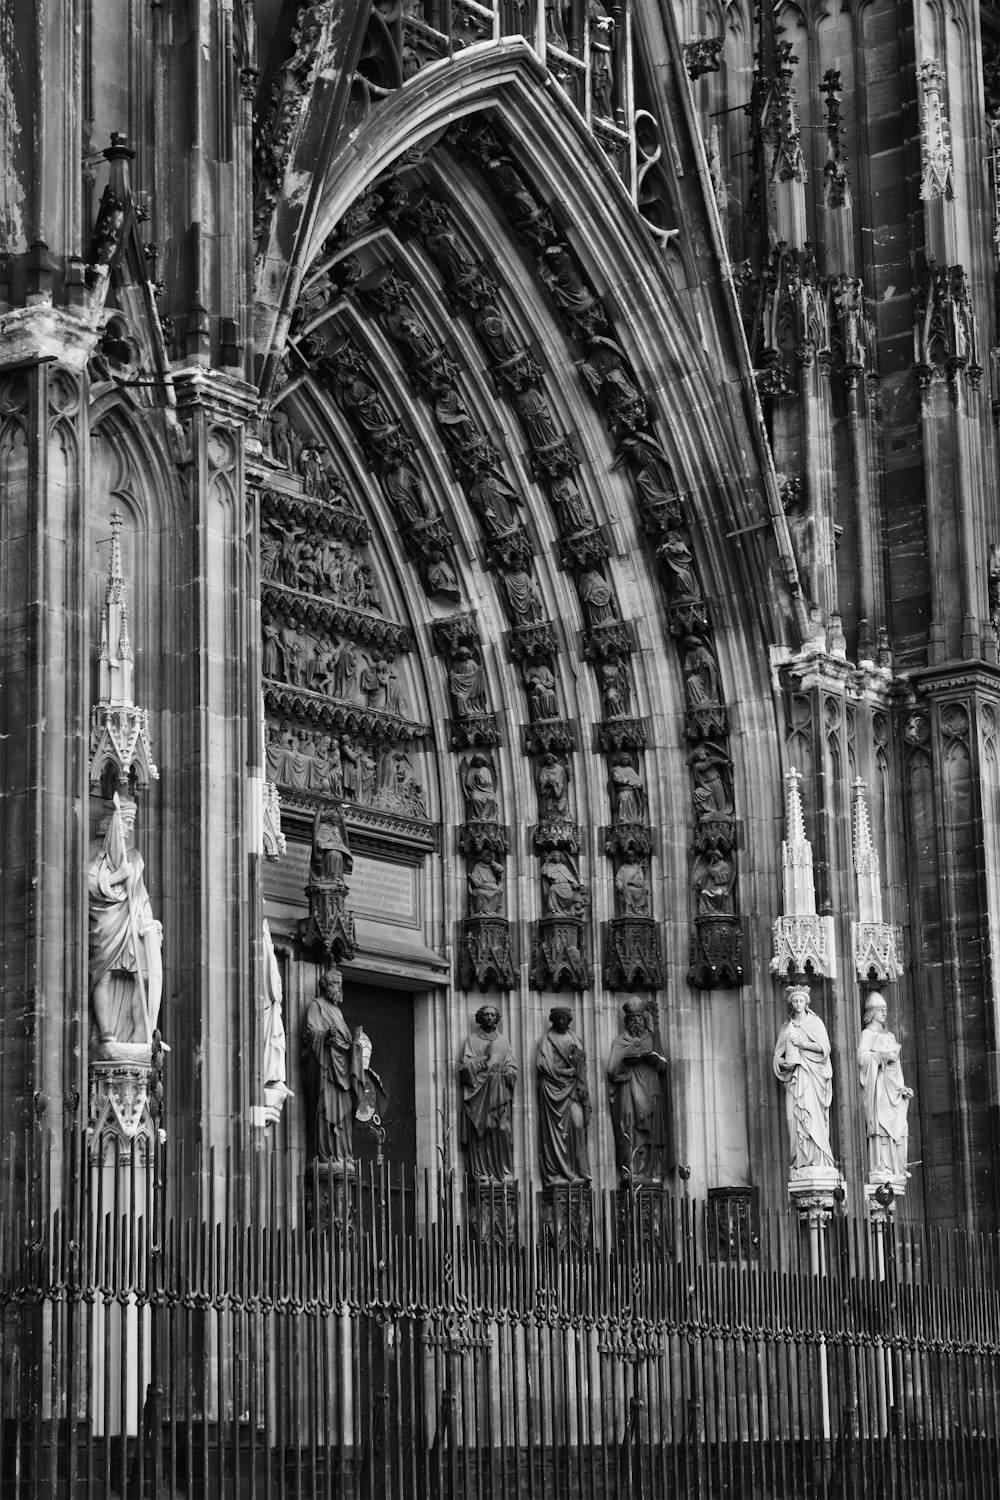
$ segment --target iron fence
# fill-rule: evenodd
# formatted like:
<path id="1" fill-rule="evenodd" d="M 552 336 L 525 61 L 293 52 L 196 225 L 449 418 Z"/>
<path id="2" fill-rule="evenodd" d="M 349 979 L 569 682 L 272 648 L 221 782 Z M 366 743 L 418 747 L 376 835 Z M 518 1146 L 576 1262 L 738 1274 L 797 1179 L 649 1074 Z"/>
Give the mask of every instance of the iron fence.
<path id="1" fill-rule="evenodd" d="M 86 1138 L 70 1138 L 56 1152 L 12 1141 L 4 1164 L 0 1232 L 0 1494 L 7 1500 L 57 1496 L 312 1497 L 513 1500 L 698 1497 L 989 1496 L 1000 1495 L 998 1424 L 999 1295 L 996 1242 L 839 1218 L 811 1235 L 782 1215 L 761 1214 L 721 1233 L 715 1206 L 659 1194 L 477 1190 L 449 1176 L 415 1178 L 388 1170 L 300 1172 L 276 1156 L 188 1161 L 156 1144 L 147 1158 L 112 1147 L 95 1162 Z"/>

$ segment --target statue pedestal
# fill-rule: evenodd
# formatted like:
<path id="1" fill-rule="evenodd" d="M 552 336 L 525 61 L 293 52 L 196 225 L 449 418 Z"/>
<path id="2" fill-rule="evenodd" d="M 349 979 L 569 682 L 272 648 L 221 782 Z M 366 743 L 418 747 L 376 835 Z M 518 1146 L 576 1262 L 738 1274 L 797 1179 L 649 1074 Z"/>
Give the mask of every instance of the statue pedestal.
<path id="1" fill-rule="evenodd" d="M 89 1112 L 92 1157 L 99 1162 L 113 1153 L 119 1163 L 128 1162 L 136 1148 L 143 1163 L 147 1161 L 156 1137 L 156 1128 L 150 1107 L 150 1093 L 154 1072 L 151 1046 L 147 1044 L 127 1044 L 110 1042 L 97 1046 L 89 1071 L 90 1087 Z"/>
<path id="2" fill-rule="evenodd" d="M 475 984 L 484 990 L 491 985 L 503 990 L 509 990 L 517 984 L 517 972 L 513 958 L 510 924 L 504 916 L 473 916 L 464 918 L 459 959 L 461 988 L 469 989 Z"/>
<path id="3" fill-rule="evenodd" d="M 545 916 L 538 921 L 533 947 L 530 982 L 532 988 L 544 990 L 558 990 L 565 985 L 574 990 L 585 990 L 591 983 L 589 966 L 585 957 L 585 921 L 579 918 L 556 916 Z"/>
<path id="4" fill-rule="evenodd" d="M 315 1160 L 307 1164 L 305 1176 L 305 1220 L 308 1231 L 333 1229 L 341 1233 L 356 1233 L 359 1180 L 355 1164 Z"/>
<path id="5" fill-rule="evenodd" d="M 802 1222 L 814 1227 L 824 1227 L 829 1221 L 837 1204 L 843 1201 L 845 1192 L 844 1178 L 836 1168 L 812 1167 L 792 1170 L 788 1186 L 788 1195 Z"/>
<path id="6" fill-rule="evenodd" d="M 515 1248 L 518 1238 L 519 1190 L 517 1181 L 513 1178 L 502 1181 L 491 1181 L 471 1179 L 467 1180 L 467 1211 L 471 1230 L 481 1249 L 507 1253 Z"/>
<path id="7" fill-rule="evenodd" d="M 593 1195 L 589 1182 L 552 1184 L 538 1195 L 539 1217 L 547 1242 L 557 1255 L 563 1256 L 569 1249 L 576 1250 L 589 1247 L 593 1214 Z"/>
<path id="8" fill-rule="evenodd" d="M 906 1178 L 892 1178 L 879 1181 L 871 1179 L 866 1183 L 864 1190 L 865 1200 L 870 1220 L 875 1225 L 884 1225 L 892 1221 L 895 1211 L 896 1201 L 906 1194 Z"/>
<path id="9" fill-rule="evenodd" d="M 617 1222 L 619 1242 L 623 1249 L 630 1245 L 635 1252 L 651 1248 L 658 1252 L 669 1251 L 672 1244 L 671 1219 L 671 1199 L 662 1183 L 637 1181 L 632 1187 L 619 1188 L 617 1194 Z"/>

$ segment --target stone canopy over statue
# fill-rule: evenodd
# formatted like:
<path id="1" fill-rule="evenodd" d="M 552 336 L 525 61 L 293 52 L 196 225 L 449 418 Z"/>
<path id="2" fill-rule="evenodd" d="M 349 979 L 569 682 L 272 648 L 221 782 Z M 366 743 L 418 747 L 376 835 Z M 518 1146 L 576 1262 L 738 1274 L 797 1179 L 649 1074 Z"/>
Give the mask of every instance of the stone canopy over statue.
<path id="1" fill-rule="evenodd" d="M 461 1139 L 466 1151 L 467 1175 L 476 1182 L 502 1184 L 513 1180 L 512 1100 L 517 1077 L 517 1067 L 509 1043 L 499 1030 L 500 1014 L 493 1005 L 484 1005 L 477 1013 L 462 1050 L 459 1071 L 462 1092 Z"/>
<path id="2" fill-rule="evenodd" d="M 655 1020 L 655 1003 L 632 995 L 624 1004 L 622 1025 L 612 1045 L 607 1067 L 608 1091 L 620 1187 L 659 1186 L 673 1165 L 670 1124 L 670 1104 L 666 1061 Z"/>
<path id="3" fill-rule="evenodd" d="M 144 880 L 144 861 L 132 843 L 136 804 L 115 794 L 111 809 L 100 823 L 99 838 L 92 842 L 88 870 L 89 946 L 89 989 L 99 1049 L 106 1053 L 124 1047 L 149 1052 L 157 1025 L 162 991 L 162 928 L 152 912 Z"/>

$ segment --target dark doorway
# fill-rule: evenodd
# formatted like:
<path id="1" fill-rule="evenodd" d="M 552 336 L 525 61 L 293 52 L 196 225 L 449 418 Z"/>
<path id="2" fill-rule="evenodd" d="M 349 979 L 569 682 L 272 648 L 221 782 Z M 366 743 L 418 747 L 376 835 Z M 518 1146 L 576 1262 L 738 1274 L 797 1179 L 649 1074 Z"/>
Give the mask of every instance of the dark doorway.
<path id="1" fill-rule="evenodd" d="M 345 1018 L 352 1031 L 360 1024 L 372 1042 L 371 1068 L 380 1076 L 387 1095 L 382 1115 L 385 1136 L 383 1152 L 393 1174 L 402 1167 L 408 1175 L 415 1171 L 417 1161 L 414 1068 L 414 1020 L 413 995 L 407 992 L 345 982 L 343 1008 Z M 366 1166 L 376 1160 L 377 1144 L 374 1135 L 356 1126 L 354 1133 L 355 1158 Z"/>

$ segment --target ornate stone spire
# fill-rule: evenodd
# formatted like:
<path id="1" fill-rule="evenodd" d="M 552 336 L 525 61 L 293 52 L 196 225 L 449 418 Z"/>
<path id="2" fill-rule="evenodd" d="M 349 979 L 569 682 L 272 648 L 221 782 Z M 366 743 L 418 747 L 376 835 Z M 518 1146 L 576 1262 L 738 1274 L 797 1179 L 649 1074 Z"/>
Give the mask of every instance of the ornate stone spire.
<path id="1" fill-rule="evenodd" d="M 111 536 L 109 571 L 101 619 L 98 700 L 92 710 L 90 780 L 92 789 L 110 799 L 116 790 L 131 791 L 145 789 L 151 779 L 158 779 L 158 771 L 152 760 L 148 712 L 132 702 L 134 658 L 129 635 L 127 589 L 123 573 L 121 541 L 122 515 L 115 509 L 110 516 Z"/>
<path id="2" fill-rule="evenodd" d="M 786 774 L 786 838 L 782 844 L 783 890 L 784 915 L 774 921 L 774 953 L 771 964 L 772 973 L 788 977 L 812 975 L 834 977 L 836 972 L 832 918 L 817 916 L 811 844 L 806 836 L 800 788 L 801 775 L 794 766 Z"/>
<path id="3" fill-rule="evenodd" d="M 896 980 L 901 973 L 899 929 L 883 920 L 879 857 L 872 838 L 864 781 L 856 780 L 852 788 L 854 861 L 858 893 L 858 920 L 852 923 L 852 942 L 856 973 L 862 984 L 879 987 Z"/>

